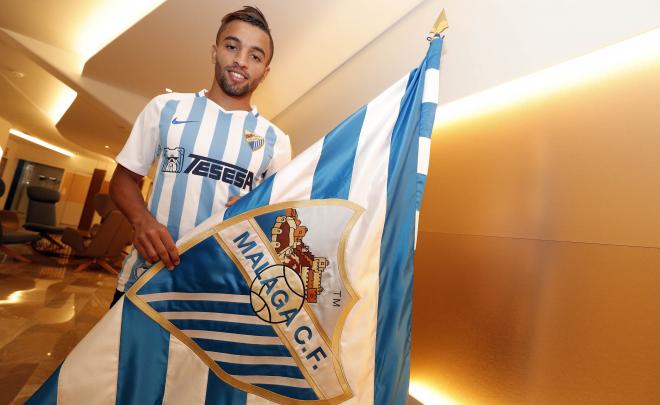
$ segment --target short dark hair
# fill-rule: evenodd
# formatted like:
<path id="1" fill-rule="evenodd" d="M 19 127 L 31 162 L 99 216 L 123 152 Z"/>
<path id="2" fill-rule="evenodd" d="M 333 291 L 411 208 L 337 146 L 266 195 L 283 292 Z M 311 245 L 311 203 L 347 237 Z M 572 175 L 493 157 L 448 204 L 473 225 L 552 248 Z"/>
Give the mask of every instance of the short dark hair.
<path id="1" fill-rule="evenodd" d="M 271 54 L 267 62 L 268 65 L 272 59 L 274 52 L 274 44 L 268 23 L 264 15 L 257 7 L 249 6 L 244 6 L 243 9 L 229 13 L 222 18 L 221 23 L 216 36 L 216 44 L 218 44 L 222 33 L 230 22 L 237 20 L 246 22 L 262 30 L 268 35 L 271 49 Z"/>

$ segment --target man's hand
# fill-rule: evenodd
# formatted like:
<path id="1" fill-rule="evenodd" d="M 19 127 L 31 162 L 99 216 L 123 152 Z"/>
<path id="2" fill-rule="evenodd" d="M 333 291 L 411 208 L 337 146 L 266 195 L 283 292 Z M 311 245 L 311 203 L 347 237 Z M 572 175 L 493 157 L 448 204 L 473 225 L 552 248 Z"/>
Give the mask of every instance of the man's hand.
<path id="1" fill-rule="evenodd" d="M 180 263 L 179 253 L 173 240 L 166 227 L 158 222 L 147 212 L 143 217 L 133 223 L 134 229 L 134 245 L 142 257 L 146 260 L 151 263 L 161 260 L 166 268 L 171 270 Z"/>
<path id="2" fill-rule="evenodd" d="M 228 208 L 235 204 L 240 198 L 240 196 L 230 196 L 226 204 L 226 208 L 227 206 Z"/>
<path id="3" fill-rule="evenodd" d="M 173 240 L 166 227 L 156 221 L 147 208 L 140 192 L 139 184 L 143 176 L 121 166 L 117 165 L 110 184 L 110 194 L 113 201 L 127 218 L 134 228 L 134 245 L 142 257 L 153 264 L 160 259 L 167 269 L 171 270 L 180 263 L 178 251 Z"/>

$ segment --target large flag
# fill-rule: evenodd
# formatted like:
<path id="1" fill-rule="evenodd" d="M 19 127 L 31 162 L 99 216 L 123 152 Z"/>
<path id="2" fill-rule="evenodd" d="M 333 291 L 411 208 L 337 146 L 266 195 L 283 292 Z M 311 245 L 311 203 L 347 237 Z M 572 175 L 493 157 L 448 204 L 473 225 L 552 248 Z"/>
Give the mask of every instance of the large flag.
<path id="1" fill-rule="evenodd" d="M 178 242 L 182 263 L 171 272 L 156 263 L 84 338 L 28 403 L 35 404 L 212 404 L 301 403 L 405 404 L 408 393 L 413 257 L 419 211 L 429 161 L 431 133 L 437 104 L 439 64 L 442 39 L 436 34 L 421 65 L 341 123 L 335 129 L 230 208 L 208 220 Z"/>

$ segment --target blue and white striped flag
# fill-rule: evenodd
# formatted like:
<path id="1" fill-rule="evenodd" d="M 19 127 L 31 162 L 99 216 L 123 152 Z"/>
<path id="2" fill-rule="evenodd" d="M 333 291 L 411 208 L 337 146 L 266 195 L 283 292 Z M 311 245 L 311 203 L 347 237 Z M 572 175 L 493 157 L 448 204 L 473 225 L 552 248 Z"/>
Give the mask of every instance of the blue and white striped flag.
<path id="1" fill-rule="evenodd" d="M 178 242 L 182 262 L 172 273 L 155 264 L 84 338 L 28 403 L 35 404 L 226 404 L 297 403 L 405 404 L 408 390 L 413 256 L 420 206 L 429 161 L 431 133 L 437 104 L 439 64 L 442 39 L 436 35 L 422 64 L 361 109 L 224 213 L 210 218 Z"/>

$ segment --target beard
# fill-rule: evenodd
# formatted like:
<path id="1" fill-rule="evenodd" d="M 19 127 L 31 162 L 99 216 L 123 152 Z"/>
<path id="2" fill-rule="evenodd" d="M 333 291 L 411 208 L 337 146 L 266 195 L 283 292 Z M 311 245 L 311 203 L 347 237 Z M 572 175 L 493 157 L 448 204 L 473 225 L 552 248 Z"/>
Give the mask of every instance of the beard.
<path id="1" fill-rule="evenodd" d="M 234 97 L 242 97 L 253 91 L 255 87 L 249 79 L 245 81 L 244 85 L 235 85 L 231 83 L 226 74 L 228 71 L 226 67 L 224 68 L 216 63 L 215 66 L 215 78 L 217 83 L 224 92 L 228 95 Z"/>

